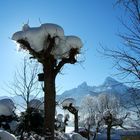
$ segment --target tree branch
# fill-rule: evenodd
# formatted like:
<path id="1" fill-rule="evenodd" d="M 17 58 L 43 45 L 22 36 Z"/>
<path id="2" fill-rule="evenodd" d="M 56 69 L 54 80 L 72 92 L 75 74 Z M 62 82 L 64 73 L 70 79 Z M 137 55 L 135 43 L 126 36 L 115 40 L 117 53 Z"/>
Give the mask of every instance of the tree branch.
<path id="1" fill-rule="evenodd" d="M 60 73 L 61 68 L 67 63 L 73 64 L 77 62 L 77 59 L 76 61 L 75 56 L 79 53 L 77 48 L 72 48 L 69 53 L 69 58 L 62 58 L 62 59 L 58 64 L 55 69 L 55 71 L 56 75 L 59 71 Z"/>

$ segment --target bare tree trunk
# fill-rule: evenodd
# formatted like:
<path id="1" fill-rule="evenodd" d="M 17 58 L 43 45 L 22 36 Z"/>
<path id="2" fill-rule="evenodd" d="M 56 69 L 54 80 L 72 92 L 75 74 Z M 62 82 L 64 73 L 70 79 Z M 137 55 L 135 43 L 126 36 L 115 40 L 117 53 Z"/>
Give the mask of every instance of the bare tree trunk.
<path id="1" fill-rule="evenodd" d="M 111 140 L 111 127 L 109 126 L 107 126 L 107 140 Z"/>
<path id="2" fill-rule="evenodd" d="M 55 113 L 55 99 L 56 95 L 55 86 L 55 75 L 52 67 L 50 63 L 52 62 L 50 61 L 46 61 L 48 62 L 44 63 L 44 93 L 45 91 L 44 100 L 44 112 L 45 110 L 44 124 L 45 132 L 48 137 L 47 139 L 50 140 L 54 140 L 54 129 Z"/>
<path id="3" fill-rule="evenodd" d="M 98 131 L 99 128 L 97 126 L 95 133 L 93 137 L 93 140 L 95 140 L 97 136 L 99 129 Z"/>
<path id="4" fill-rule="evenodd" d="M 98 135 L 100 124 L 101 120 L 97 122 L 97 124 L 96 131 L 94 135 L 93 140 L 95 140 Z"/>
<path id="5" fill-rule="evenodd" d="M 74 121 L 75 128 L 75 132 L 78 132 L 78 111 L 76 111 L 75 115 L 74 113 L 75 121 L 74 119 L 75 123 Z"/>
<path id="6" fill-rule="evenodd" d="M 88 126 L 88 140 L 90 140 L 90 123 Z"/>
<path id="7" fill-rule="evenodd" d="M 25 125 L 27 132 L 30 132 L 30 117 L 31 113 L 29 107 L 29 93 L 27 93 L 27 99 L 26 104 L 27 106 L 26 111 L 27 115 L 26 118 L 27 116 L 26 121 L 27 124 L 25 124 L 26 126 Z"/>

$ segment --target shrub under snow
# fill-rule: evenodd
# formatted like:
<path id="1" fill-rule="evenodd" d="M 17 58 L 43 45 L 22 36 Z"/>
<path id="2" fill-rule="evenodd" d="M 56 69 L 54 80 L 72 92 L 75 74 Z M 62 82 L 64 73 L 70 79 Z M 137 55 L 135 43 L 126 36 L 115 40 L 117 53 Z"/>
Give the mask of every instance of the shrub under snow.
<path id="1" fill-rule="evenodd" d="M 76 133 L 72 133 L 71 138 L 71 140 L 88 140 L 80 135 L 81 134 Z"/>
<path id="2" fill-rule="evenodd" d="M 14 135 L 9 133 L 9 132 L 2 130 L 0 130 L 0 140 L 17 140 L 15 136 Z"/>
<path id="3" fill-rule="evenodd" d="M 3 115 L 8 116 L 13 115 L 13 112 L 15 108 L 13 101 L 10 99 L 6 99 L 8 98 L 0 100 L 0 115 Z"/>

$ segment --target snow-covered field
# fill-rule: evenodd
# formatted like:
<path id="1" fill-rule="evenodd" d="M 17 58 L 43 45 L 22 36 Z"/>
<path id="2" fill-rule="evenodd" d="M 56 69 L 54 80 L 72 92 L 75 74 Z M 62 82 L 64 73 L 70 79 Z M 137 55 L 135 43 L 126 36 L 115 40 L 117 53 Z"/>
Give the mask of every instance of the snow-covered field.
<path id="1" fill-rule="evenodd" d="M 140 139 L 140 130 L 134 130 L 132 129 L 128 130 L 116 129 L 113 133 L 112 135 L 111 133 L 111 140 L 121 140 L 122 135 L 123 136 L 127 136 L 130 135 L 133 136 L 137 136 L 135 135 L 139 136 Z M 96 140 L 106 140 L 106 133 L 105 132 L 103 133 L 99 133 L 96 138 Z M 72 126 L 67 126 L 66 129 L 66 133 L 70 133 L 74 131 L 74 127 Z M 92 136 L 91 140 L 94 138 Z"/>
<path id="2" fill-rule="evenodd" d="M 57 133 L 59 134 L 57 138 L 54 140 L 87 140 L 87 139 L 83 137 L 79 134 L 72 132 L 74 129 L 75 128 L 71 126 L 67 126 L 66 129 L 66 133 Z M 119 140 L 123 139 L 120 137 L 125 136 L 130 136 L 128 135 L 134 136 L 138 136 L 136 137 L 140 138 L 140 131 L 136 130 L 121 130 L 123 129 L 118 130 L 116 129 L 113 133 L 112 135 L 111 133 L 111 140 Z M 16 138 L 12 133 L 11 135 L 9 132 L 2 130 L 0 130 L 0 140 L 17 140 L 20 138 Z M 42 136 L 42 137 L 34 133 L 30 133 L 30 134 L 29 136 L 26 132 L 25 135 L 25 139 L 22 140 L 44 140 L 44 136 Z M 103 133 L 98 133 L 98 134 L 95 140 L 106 140 L 106 134 L 105 132 Z M 90 140 L 93 140 L 93 137 L 91 137 Z"/>

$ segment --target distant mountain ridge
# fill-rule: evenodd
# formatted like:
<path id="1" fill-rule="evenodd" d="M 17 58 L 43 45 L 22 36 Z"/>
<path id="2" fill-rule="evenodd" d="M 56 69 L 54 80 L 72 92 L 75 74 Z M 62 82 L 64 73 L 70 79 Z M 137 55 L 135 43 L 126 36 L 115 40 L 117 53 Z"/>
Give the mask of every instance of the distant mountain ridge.
<path id="1" fill-rule="evenodd" d="M 64 100 L 66 98 L 74 98 L 76 100 L 77 104 L 80 104 L 83 98 L 87 95 L 96 96 L 102 93 L 114 94 L 116 96 L 121 97 L 127 94 L 129 89 L 129 87 L 127 87 L 127 86 L 111 77 L 107 77 L 103 83 L 104 84 L 102 84 L 98 86 L 90 86 L 86 84 L 88 83 L 84 82 L 75 88 L 74 88 L 70 90 L 68 90 L 62 93 L 61 95 L 57 96 L 57 100 L 60 101 Z"/>
<path id="2" fill-rule="evenodd" d="M 116 96 L 125 98 L 128 96 L 126 96 L 130 87 L 127 86 L 111 77 L 107 77 L 104 81 L 103 84 L 102 84 L 98 86 L 90 86 L 85 82 L 82 83 L 75 88 L 68 90 L 64 92 L 60 95 L 57 95 L 56 97 L 57 101 L 61 101 L 60 102 L 67 98 L 74 98 L 79 106 L 79 104 L 80 104 L 83 99 L 86 95 L 97 96 L 102 93 L 114 94 Z M 1 96 L 0 99 L 6 98 L 10 98 L 14 100 L 13 101 L 17 104 L 23 105 L 24 107 L 25 103 L 25 102 L 22 97 L 18 96 L 10 97 L 5 96 Z M 31 95 L 31 99 L 33 98 Z"/>

